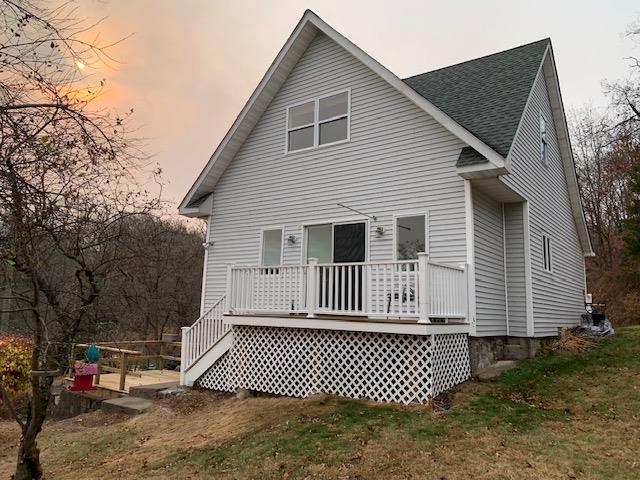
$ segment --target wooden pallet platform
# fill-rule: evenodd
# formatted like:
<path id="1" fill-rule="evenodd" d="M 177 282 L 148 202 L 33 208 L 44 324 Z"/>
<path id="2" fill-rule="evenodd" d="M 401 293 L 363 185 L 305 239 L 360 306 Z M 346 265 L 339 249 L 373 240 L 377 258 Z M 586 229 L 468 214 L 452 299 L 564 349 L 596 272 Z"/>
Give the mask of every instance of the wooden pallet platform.
<path id="1" fill-rule="evenodd" d="M 104 373 L 100 375 L 100 383 L 97 387 L 124 393 L 128 393 L 130 388 L 136 386 L 157 384 L 171 382 L 179 382 L 180 376 L 179 371 L 173 370 L 141 370 L 127 373 L 124 390 L 119 390 L 120 377 L 120 373 Z"/>

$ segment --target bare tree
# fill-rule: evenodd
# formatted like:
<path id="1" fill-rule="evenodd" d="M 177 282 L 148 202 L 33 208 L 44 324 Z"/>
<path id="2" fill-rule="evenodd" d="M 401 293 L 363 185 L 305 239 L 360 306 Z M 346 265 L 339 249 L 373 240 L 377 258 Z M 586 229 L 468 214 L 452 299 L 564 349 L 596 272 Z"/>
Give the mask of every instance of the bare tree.
<path id="1" fill-rule="evenodd" d="M 638 159 L 638 142 L 628 129 L 611 127 L 615 121 L 605 114 L 599 114 L 590 109 L 586 109 L 573 115 L 571 126 L 572 143 L 576 161 L 576 168 L 581 191 L 583 208 L 591 237 L 598 254 L 597 261 L 600 268 L 610 268 L 614 266 L 620 254 L 620 239 L 630 198 L 629 185 L 631 168 Z"/>
<path id="2" fill-rule="evenodd" d="M 15 279 L 10 299 L 17 313 L 25 313 L 23 330 L 30 333 L 33 347 L 31 362 L 32 373 L 28 407 L 24 413 L 11 409 L 22 430 L 15 479 L 43 478 L 36 439 L 43 426 L 54 378 L 67 367 L 70 346 L 82 330 L 95 328 L 96 308 L 100 303 L 102 286 L 126 258 L 127 252 L 118 246 L 125 233 L 123 219 L 151 212 L 158 204 L 140 187 L 146 166 L 139 152 L 129 140 L 124 119 L 95 109 L 92 103 L 104 82 L 91 85 L 81 72 L 83 67 L 105 60 L 108 46 L 87 43 L 81 40 L 87 24 L 74 18 L 75 11 L 68 4 L 52 10 L 25 1 L 0 0 L 0 190 L 0 260 Z M 3 402 L 11 406 L 11 397 L 2 389 Z"/>
<path id="3" fill-rule="evenodd" d="M 109 299 L 109 310 L 115 317 L 113 323 L 120 327 L 112 329 L 115 334 L 129 339 L 134 331 L 141 338 L 160 339 L 165 332 L 178 332 L 181 326 L 191 324 L 198 315 L 203 254 L 204 231 L 191 228 L 181 221 L 170 219 L 148 218 L 137 218 L 127 222 L 128 233 L 123 247 L 131 256 L 131 260 L 118 268 L 118 275 L 108 285 L 105 294 Z M 107 317 L 107 312 L 103 312 L 103 317 Z"/>
<path id="4" fill-rule="evenodd" d="M 616 117 L 616 123 L 611 127 L 614 129 L 623 128 L 627 134 L 636 135 L 640 132 L 640 58 L 631 55 L 628 59 L 630 62 L 630 70 L 627 78 L 613 81 L 605 81 L 604 86 L 605 92 L 610 98 L 613 111 Z M 637 45 L 640 44 L 640 20 L 630 26 L 627 31 L 626 37 Z"/>

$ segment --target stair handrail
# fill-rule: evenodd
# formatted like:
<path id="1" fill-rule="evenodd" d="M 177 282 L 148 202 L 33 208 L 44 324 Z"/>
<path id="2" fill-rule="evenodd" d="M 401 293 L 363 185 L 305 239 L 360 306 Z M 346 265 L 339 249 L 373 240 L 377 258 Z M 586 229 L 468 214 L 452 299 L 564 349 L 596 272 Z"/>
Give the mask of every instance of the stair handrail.
<path id="1" fill-rule="evenodd" d="M 218 301 L 209 308 L 189 327 L 182 327 L 182 334 L 181 369 L 181 375 L 191 367 L 230 330 L 230 326 L 223 322 L 223 316 L 225 305 L 225 296 L 222 296 Z"/>

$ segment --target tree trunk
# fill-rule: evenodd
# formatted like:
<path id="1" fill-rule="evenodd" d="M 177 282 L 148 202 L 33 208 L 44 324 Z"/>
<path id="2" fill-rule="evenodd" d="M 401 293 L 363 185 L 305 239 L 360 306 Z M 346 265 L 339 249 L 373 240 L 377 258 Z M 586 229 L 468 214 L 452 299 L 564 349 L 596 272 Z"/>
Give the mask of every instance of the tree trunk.
<path id="1" fill-rule="evenodd" d="M 51 388 L 54 377 L 33 377 L 32 382 L 32 397 L 30 401 L 27 418 L 22 427 L 22 434 L 18 454 L 16 470 L 13 480 L 39 480 L 43 478 L 43 472 L 39 455 L 40 452 L 36 440 L 38 435 L 41 431 L 45 420 L 48 406 L 51 395 Z"/>
<path id="2" fill-rule="evenodd" d="M 43 476 L 43 472 L 39 456 L 40 452 L 36 442 L 36 437 L 42 426 L 42 422 L 40 422 L 40 426 L 36 427 L 32 421 L 23 431 L 18 456 L 18 461 L 14 480 L 30 480 L 35 479 L 40 480 Z"/>

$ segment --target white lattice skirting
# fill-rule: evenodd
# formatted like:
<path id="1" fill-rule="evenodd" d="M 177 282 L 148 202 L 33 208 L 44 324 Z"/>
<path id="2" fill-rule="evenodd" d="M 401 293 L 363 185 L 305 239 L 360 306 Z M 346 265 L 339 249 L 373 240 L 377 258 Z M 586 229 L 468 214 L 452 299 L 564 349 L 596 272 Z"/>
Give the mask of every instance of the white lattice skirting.
<path id="1" fill-rule="evenodd" d="M 381 401 L 408 403 L 424 403 L 451 387 L 470 377 L 468 339 L 466 334 L 431 335 L 427 336 L 324 330 L 239 326 L 233 326 L 233 347 L 215 363 L 197 382 L 203 388 L 225 391 L 234 391 L 238 388 L 296 397 L 304 397 L 317 392 L 321 392 L 356 398 L 366 398 Z"/>

